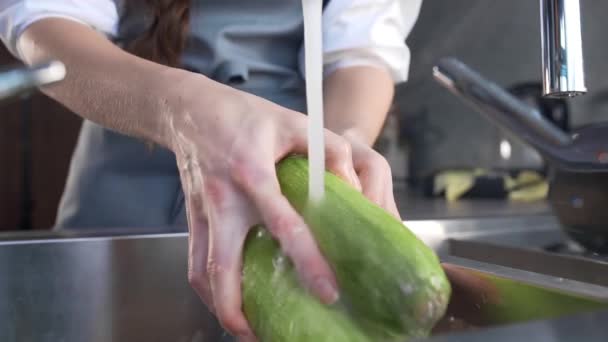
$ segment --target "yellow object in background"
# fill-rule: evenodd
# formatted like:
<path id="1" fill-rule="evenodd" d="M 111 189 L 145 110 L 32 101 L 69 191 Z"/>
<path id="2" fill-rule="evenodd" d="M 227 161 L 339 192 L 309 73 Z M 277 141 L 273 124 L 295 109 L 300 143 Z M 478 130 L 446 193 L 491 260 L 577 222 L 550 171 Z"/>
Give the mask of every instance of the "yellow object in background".
<path id="1" fill-rule="evenodd" d="M 516 178 L 506 177 L 505 182 L 505 186 L 509 194 L 509 199 L 515 201 L 535 201 L 544 199 L 548 196 L 549 185 L 546 179 L 536 172 L 530 171 L 522 171 Z"/>
<path id="2" fill-rule="evenodd" d="M 522 171 L 514 177 L 507 174 L 500 176 L 494 176 L 498 181 L 502 181 L 507 198 L 512 201 L 516 201 L 531 202 L 545 199 L 548 194 L 549 186 L 547 181 L 540 173 L 533 171 Z M 472 170 L 449 170 L 438 173 L 434 180 L 433 193 L 437 195 L 442 193 L 447 201 L 451 202 L 456 201 L 464 196 L 475 187 L 476 182 L 479 178 L 488 177 L 492 174 L 497 174 L 488 170 L 480 169 Z"/>
<path id="3" fill-rule="evenodd" d="M 468 192 L 474 186 L 476 177 L 485 174 L 484 170 L 478 169 L 474 170 L 452 170 L 439 173 L 435 178 L 434 189 L 435 194 L 445 192 L 445 197 L 447 201 L 456 201 Z"/>

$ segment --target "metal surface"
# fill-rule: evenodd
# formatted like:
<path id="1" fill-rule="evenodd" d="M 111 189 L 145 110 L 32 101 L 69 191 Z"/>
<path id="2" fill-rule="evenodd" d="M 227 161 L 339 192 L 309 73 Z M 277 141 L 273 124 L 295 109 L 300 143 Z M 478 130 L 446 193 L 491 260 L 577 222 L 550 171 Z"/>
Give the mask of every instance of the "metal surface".
<path id="1" fill-rule="evenodd" d="M 213 318 L 193 292 L 186 281 L 187 249 L 187 234 L 75 238 L 62 238 L 58 235 L 52 238 L 0 242 L 0 341 L 198 341 L 218 341 L 225 337 Z M 509 241 L 514 245 L 530 246 L 558 241 L 563 238 L 554 218 L 548 216 L 520 217 L 453 220 L 406 221 L 407 225 L 423 239 L 437 250 L 443 258 L 464 268 L 476 270 L 486 277 L 498 276 L 567 292 L 592 297 L 604 298 L 605 294 L 600 287 L 568 281 L 544 283 L 538 279 L 552 279 L 542 275 L 513 271 L 505 274 L 500 267 L 449 260 L 449 239 L 473 239 L 486 242 Z M 495 319 L 485 324 L 497 324 Z M 69 236 L 76 236 L 77 232 L 71 232 Z M 525 275 L 518 279 L 514 274 Z"/>
<path id="2" fill-rule="evenodd" d="M 496 84 L 488 80 L 461 62 L 453 58 L 446 58 L 441 60 L 433 70 L 436 80 L 455 94 L 477 107 L 481 113 L 488 113 L 491 120 L 496 122 L 515 131 L 522 130 L 530 133 L 523 135 L 527 139 L 534 139 L 530 143 L 534 146 L 541 145 L 538 147 L 553 146 L 563 146 L 572 143 L 571 137 L 559 129 L 541 115 L 537 109 L 525 103 Z"/>
<path id="3" fill-rule="evenodd" d="M 480 217 L 485 224 L 494 225 L 494 221 L 502 222 L 504 217 L 510 217 L 517 222 L 524 222 L 529 219 L 533 222 L 540 222 L 534 217 L 545 216 L 554 224 L 554 220 L 549 216 L 551 209 L 546 201 L 529 202 L 525 201 L 509 201 L 501 199 L 494 199 L 478 200 L 464 199 L 453 202 L 446 201 L 442 198 L 429 198 L 423 196 L 399 182 L 394 189 L 395 198 L 400 212 L 405 219 L 414 223 L 439 220 L 444 224 L 452 225 L 454 219 L 465 219 L 465 226 L 470 226 L 469 222 L 476 222 Z M 152 228 L 138 227 L 125 228 L 119 227 L 115 228 L 106 228 L 95 230 L 64 230 L 50 231 L 46 230 L 26 231 L 14 231 L 0 232 L 0 241 L 68 238 L 89 237 L 103 237 L 148 234 L 160 234 L 168 232 L 165 227 Z M 499 218 L 495 220 L 484 220 L 493 217 Z M 453 226 L 458 226 L 462 223 L 455 224 Z M 186 232 L 186 227 L 181 228 Z M 176 227 L 171 230 L 175 231 Z"/>
<path id="4" fill-rule="evenodd" d="M 23 92 L 42 86 L 54 83 L 64 79 L 66 72 L 65 67 L 61 62 L 53 61 L 48 63 L 35 66 L 30 68 L 22 67 L 15 68 L 0 73 L 0 101 L 11 98 Z"/>
<path id="5" fill-rule="evenodd" d="M 533 216 L 519 216 L 448 220 L 423 220 L 405 221 L 406 225 L 429 246 L 435 250 L 441 258 L 451 255 L 451 245 L 453 240 L 464 241 L 474 240 L 479 242 L 508 244 L 520 248 L 535 248 L 558 243 L 563 241 L 565 237 L 554 217 L 550 215 L 537 215 Z"/>
<path id="6" fill-rule="evenodd" d="M 138 227 L 136 228 L 123 228 L 83 229 L 72 230 L 68 229 L 54 230 L 11 231 L 0 232 L 0 245 L 7 244 L 27 244 L 35 242 L 43 242 L 47 240 L 64 240 L 90 238 L 108 238 L 112 237 L 116 238 L 123 237 L 127 237 L 131 238 L 140 236 L 142 237 L 165 236 L 167 233 L 167 227 L 143 228 Z"/>
<path id="7" fill-rule="evenodd" d="M 608 254 L 608 212 L 605 207 L 608 200 L 608 172 L 582 175 L 578 173 L 554 170 L 548 198 L 566 233 L 586 248 L 597 253 Z M 598 151 L 608 151 L 608 142 Z M 608 130 L 605 130 L 604 136 L 608 136 Z"/>
<path id="8" fill-rule="evenodd" d="M 481 330 L 477 329 L 471 332 L 440 335 L 426 341 L 431 342 L 506 342 L 523 341 L 546 342 L 603 342 L 608 341 L 608 311 L 597 312 L 580 314 L 549 320 L 538 321 L 520 324 Z"/>
<path id="9" fill-rule="evenodd" d="M 486 242 L 471 240 L 449 240 L 449 255 L 500 265 L 517 269 L 540 273 L 551 276 L 604 286 L 608 286 L 608 262 L 599 258 L 587 257 L 580 255 L 563 254 L 546 251 L 540 248 L 523 248 L 505 241 Z M 556 245 L 549 243 L 544 246 Z"/>
<path id="10" fill-rule="evenodd" d="M 512 286 L 532 287 L 541 291 L 560 294 L 566 296 L 572 296 L 580 298 L 584 298 L 592 302 L 601 303 L 608 309 L 608 287 L 599 285 L 585 283 L 580 281 L 551 276 L 543 273 L 527 271 L 493 264 L 485 262 L 476 261 L 458 257 L 450 256 L 443 259 L 444 264 L 453 265 L 460 271 L 465 271 L 476 274 L 476 277 L 487 280 L 494 279 L 500 279 L 506 281 Z M 506 305 L 511 305 L 511 303 L 503 303 Z M 482 294 L 474 294 L 478 297 Z"/>
<path id="11" fill-rule="evenodd" d="M 586 93 L 583 56 L 580 5 L 579 0 L 540 0 L 541 37 L 542 45 L 542 68 L 544 95 L 556 97 L 571 97 Z"/>
<path id="12" fill-rule="evenodd" d="M 608 123 L 595 124 L 576 130 L 571 138 L 540 115 L 538 111 L 515 98 L 495 84 L 485 79 L 462 63 L 452 58 L 448 58 L 440 61 L 434 72 L 438 81 L 457 95 L 470 103 L 491 120 L 507 128 L 537 149 L 548 162 L 551 169 L 549 200 L 565 229 L 570 236 L 591 250 L 602 253 L 608 253 L 608 214 L 603 210 L 607 198 L 608 182 Z"/>
<path id="13" fill-rule="evenodd" d="M 418 211 L 416 215 L 405 215 L 409 217 L 424 217 L 425 219 L 409 219 L 405 221 L 406 226 L 416 234 L 441 256 L 447 256 L 449 251 L 449 244 L 451 239 L 508 243 L 513 246 L 524 247 L 534 247 L 559 243 L 564 240 L 565 236 L 559 228 L 559 224 L 553 215 L 544 213 L 546 206 L 540 204 L 538 209 L 517 215 L 516 207 L 505 211 L 509 216 L 495 216 L 498 211 L 505 209 L 504 205 L 505 201 L 491 201 L 480 206 L 473 203 L 468 203 L 463 207 L 452 208 L 456 213 L 447 211 L 439 202 L 445 205 L 445 201 L 424 201 L 417 203 L 413 201 L 403 207 L 413 211 Z M 67 230 L 19 232 L 8 232 L 0 233 L 0 246 L 51 242 L 56 241 L 80 241 L 87 238 L 96 239 L 119 239 L 150 238 L 167 236 L 164 228 L 132 228 L 110 229 L 105 228 L 97 230 Z M 429 214 L 440 213 L 450 218 L 441 218 L 429 219 Z M 488 215 L 475 218 L 469 216 L 475 213 Z M 489 205 L 496 202 L 496 206 Z M 426 213 L 421 216 L 420 212 Z"/>
<path id="14" fill-rule="evenodd" d="M 534 320 L 549 319 L 570 314 L 608 309 L 608 288 L 504 267 L 457 258 L 447 258 L 444 268 L 452 286 L 452 296 L 446 314 L 440 323 L 434 329 L 435 333 L 459 331 L 474 328 L 486 328 L 491 326 L 520 323 Z"/>
<path id="15" fill-rule="evenodd" d="M 189 286 L 186 279 L 187 242 L 184 235 L 120 238 L 100 238 L 42 241 L 25 244 L 5 244 L 0 247 L 0 342 L 43 341 L 219 341 L 221 333 L 211 316 Z"/>
<path id="16" fill-rule="evenodd" d="M 577 172 L 604 172 L 608 171 L 608 165 L 602 157 L 608 150 L 608 124 L 599 124 L 579 129 L 571 136 L 563 132 L 542 116 L 539 111 L 519 100 L 496 84 L 484 78 L 479 74 L 461 62 L 453 58 L 443 58 L 434 69 L 434 75 L 437 81 L 453 93 L 470 104 L 482 114 L 492 121 L 503 127 L 508 128 L 512 133 L 531 145 L 554 167 L 561 170 Z"/>

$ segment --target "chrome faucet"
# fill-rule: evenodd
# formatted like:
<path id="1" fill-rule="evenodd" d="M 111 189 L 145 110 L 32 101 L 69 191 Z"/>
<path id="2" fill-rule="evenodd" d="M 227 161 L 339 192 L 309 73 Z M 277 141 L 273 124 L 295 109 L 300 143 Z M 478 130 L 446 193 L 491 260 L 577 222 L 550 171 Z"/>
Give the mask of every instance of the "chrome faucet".
<path id="1" fill-rule="evenodd" d="M 540 0 L 542 56 L 543 95 L 551 97 L 572 97 L 586 93 L 582 42 L 580 4 L 579 0 Z"/>
<path id="2" fill-rule="evenodd" d="M 6 100 L 16 96 L 22 93 L 38 87 L 51 84 L 63 80 L 66 73 L 65 67 L 61 62 L 53 61 L 48 63 L 38 65 L 31 67 L 19 67 L 10 69 L 6 71 L 0 71 L 0 101 Z"/>

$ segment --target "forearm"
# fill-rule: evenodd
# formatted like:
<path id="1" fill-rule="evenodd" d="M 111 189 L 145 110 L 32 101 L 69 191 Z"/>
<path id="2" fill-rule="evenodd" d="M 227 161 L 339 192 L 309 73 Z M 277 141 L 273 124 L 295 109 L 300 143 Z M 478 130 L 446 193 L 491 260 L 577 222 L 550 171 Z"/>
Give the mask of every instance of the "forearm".
<path id="1" fill-rule="evenodd" d="M 66 65 L 67 73 L 65 80 L 49 87 L 45 87 L 42 91 L 83 117 L 101 125 L 125 134 L 142 138 L 163 145 L 168 145 L 166 134 L 167 119 L 175 108 L 172 104 L 176 101 L 173 90 L 185 72 L 147 61 L 125 52 L 111 43 L 108 39 L 84 25 L 66 19 L 45 19 L 31 25 L 21 36 L 18 43 L 24 62 L 32 64 L 51 59 L 58 59 Z"/>
<path id="2" fill-rule="evenodd" d="M 325 113 L 325 127 L 339 134 L 354 136 L 371 146 L 376 140 L 381 130 L 392 102 L 394 93 L 394 85 L 389 73 L 382 69 L 374 67 L 351 67 L 338 70 L 325 79 L 324 83 Z"/>

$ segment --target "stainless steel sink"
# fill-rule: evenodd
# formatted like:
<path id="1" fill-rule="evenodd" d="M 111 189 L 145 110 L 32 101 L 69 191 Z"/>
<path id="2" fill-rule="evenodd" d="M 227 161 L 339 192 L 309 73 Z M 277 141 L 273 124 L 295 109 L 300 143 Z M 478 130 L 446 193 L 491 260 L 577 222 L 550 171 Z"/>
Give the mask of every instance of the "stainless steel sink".
<path id="1" fill-rule="evenodd" d="M 454 256 L 471 260 L 568 279 L 604 286 L 608 286 L 608 257 L 582 252 L 579 246 L 566 237 L 562 232 L 556 219 L 549 215 L 519 217 L 432 221 L 414 221 L 406 223 L 421 239 L 438 251 L 441 257 Z M 564 252 L 555 251 L 555 246 L 563 246 Z"/>
<path id="2" fill-rule="evenodd" d="M 0 239 L 0 341 L 220 341 L 227 338 L 191 289 L 186 281 L 187 239 L 186 234 L 160 234 L 112 236 L 88 232 L 89 237 L 78 237 L 77 233 L 64 232 L 58 235 L 33 236 L 28 240 Z M 407 225 L 428 244 L 434 248 L 445 262 L 451 264 L 446 269 L 455 290 L 449 314 L 435 333 L 449 339 L 455 332 L 475 329 L 475 334 L 494 331 L 488 327 L 555 318 L 581 312 L 594 312 L 604 307 L 608 297 L 608 289 L 602 280 L 591 281 L 578 263 L 566 273 L 569 277 L 552 274 L 562 269 L 550 263 L 560 264 L 565 257 L 544 252 L 540 247 L 565 240 L 555 221 L 551 216 L 524 216 L 509 218 L 408 221 Z M 536 297 L 543 307 L 535 310 L 522 310 L 522 303 Z M 545 262 L 538 262 L 521 251 L 543 253 Z M 593 264 L 594 270 L 604 270 L 605 264 Z M 493 246 L 510 252 L 491 253 Z M 590 261 L 582 259 L 579 263 L 587 265 Z M 468 323 L 460 326 L 454 322 Z"/>
<path id="3" fill-rule="evenodd" d="M 532 215 L 528 216 L 494 217 L 463 219 L 405 221 L 406 226 L 428 245 L 432 247 L 441 257 L 450 255 L 452 241 L 472 241 L 492 243 L 502 245 L 514 246 L 520 248 L 536 248 L 561 242 L 566 239 L 559 227 L 557 220 L 551 215 Z"/>

